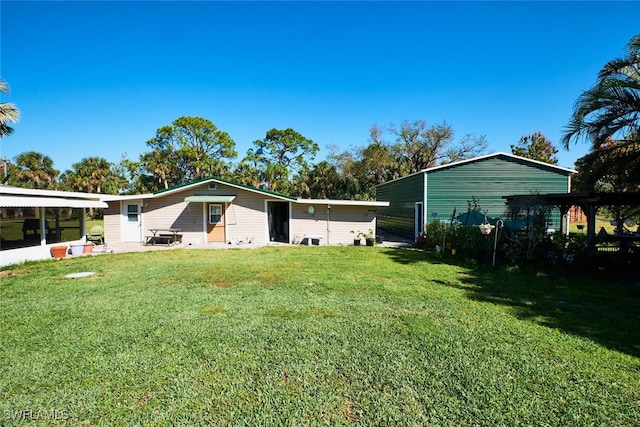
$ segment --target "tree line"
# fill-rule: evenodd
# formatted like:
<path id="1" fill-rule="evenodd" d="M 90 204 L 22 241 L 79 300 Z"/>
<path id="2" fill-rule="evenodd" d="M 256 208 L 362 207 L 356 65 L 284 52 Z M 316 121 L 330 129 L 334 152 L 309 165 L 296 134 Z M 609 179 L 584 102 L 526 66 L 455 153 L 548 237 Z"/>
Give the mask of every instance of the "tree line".
<path id="1" fill-rule="evenodd" d="M 124 157 L 116 164 L 101 157 L 89 157 L 73 164 L 71 169 L 60 173 L 48 155 L 32 151 L 20 154 L 11 161 L 4 159 L 7 174 L 6 183 L 15 186 L 112 194 L 133 194 L 157 191 L 208 177 L 216 177 L 296 197 L 368 200 L 375 198 L 375 185 L 436 165 L 470 158 L 484 153 L 487 147 L 486 139 L 469 134 L 456 142 L 452 127 L 445 122 L 429 126 L 425 120 L 403 121 L 400 125 L 391 124 L 387 127 L 371 126 L 368 144 L 343 150 L 335 146 L 330 147 L 327 159 L 316 163 L 312 163 L 319 150 L 319 144 L 292 129 L 269 129 L 263 138 L 253 141 L 252 146 L 239 161 L 235 142 L 230 135 L 205 118 L 183 116 L 158 129 L 153 137 L 146 141 L 147 150 L 134 160 Z"/>

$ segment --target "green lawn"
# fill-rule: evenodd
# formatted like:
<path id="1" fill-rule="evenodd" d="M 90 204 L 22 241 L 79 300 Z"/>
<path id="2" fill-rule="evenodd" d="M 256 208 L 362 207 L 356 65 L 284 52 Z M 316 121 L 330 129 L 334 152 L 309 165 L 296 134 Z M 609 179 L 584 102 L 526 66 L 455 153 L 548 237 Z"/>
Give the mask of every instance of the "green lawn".
<path id="1" fill-rule="evenodd" d="M 0 424 L 143 425 L 534 425 L 636 425 L 640 419 L 640 290 L 637 285 L 605 283 L 549 272 L 547 277 L 536 277 L 535 271 L 508 271 L 483 267 L 473 269 L 442 263 L 424 252 L 376 247 L 272 247 L 256 250 L 181 250 L 103 255 L 27 264 L 13 269 L 0 283 Z M 80 279 L 66 279 L 65 274 L 94 270 L 98 275 Z"/>

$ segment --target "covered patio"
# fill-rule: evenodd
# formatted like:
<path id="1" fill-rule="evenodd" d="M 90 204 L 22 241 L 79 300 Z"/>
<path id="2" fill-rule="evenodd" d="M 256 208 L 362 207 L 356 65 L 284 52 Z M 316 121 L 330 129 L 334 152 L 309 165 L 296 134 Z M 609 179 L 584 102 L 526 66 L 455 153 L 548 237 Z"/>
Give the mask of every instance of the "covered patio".
<path id="1" fill-rule="evenodd" d="M 625 218 L 616 218 L 616 228 L 613 234 L 608 233 L 604 230 L 596 231 L 596 217 L 598 209 L 605 206 L 618 208 L 622 207 L 640 209 L 640 193 L 631 193 L 627 192 L 619 193 L 583 192 L 575 193 L 539 194 L 504 196 L 509 207 L 513 209 L 530 209 L 541 206 L 558 208 L 563 218 L 559 232 L 568 235 L 568 213 L 572 206 L 581 207 L 587 219 L 586 234 L 586 241 L 589 254 L 596 254 L 598 250 L 598 244 L 606 243 L 615 245 L 621 253 L 635 255 L 640 254 L 640 230 L 632 231 L 623 226 Z"/>
<path id="2" fill-rule="evenodd" d="M 50 257 L 49 250 L 53 244 L 61 244 L 84 243 L 86 234 L 86 224 L 85 220 L 87 208 L 104 208 L 109 205 L 100 200 L 101 195 L 82 193 L 21 188 L 5 186 L 0 186 L 0 215 L 2 219 L 0 225 L 0 266 L 32 260 L 46 259 Z"/>

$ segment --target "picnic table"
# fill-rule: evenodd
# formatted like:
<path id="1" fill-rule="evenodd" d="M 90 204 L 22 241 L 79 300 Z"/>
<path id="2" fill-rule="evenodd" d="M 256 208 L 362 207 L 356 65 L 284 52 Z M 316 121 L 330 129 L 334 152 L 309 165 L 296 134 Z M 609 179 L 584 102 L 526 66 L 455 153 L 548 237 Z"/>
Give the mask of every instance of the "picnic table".
<path id="1" fill-rule="evenodd" d="M 180 229 L 168 228 L 166 229 L 154 228 L 148 230 L 153 234 L 146 236 L 145 245 L 152 244 L 150 245 L 161 244 L 165 244 L 168 246 L 175 244 L 180 243 L 183 237 L 179 234 L 181 231 Z"/>

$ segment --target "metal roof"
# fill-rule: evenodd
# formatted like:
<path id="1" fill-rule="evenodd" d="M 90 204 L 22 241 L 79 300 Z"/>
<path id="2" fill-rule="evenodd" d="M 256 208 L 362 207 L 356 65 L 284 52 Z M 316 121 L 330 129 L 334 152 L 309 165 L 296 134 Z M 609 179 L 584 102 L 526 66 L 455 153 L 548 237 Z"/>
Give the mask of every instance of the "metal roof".
<path id="1" fill-rule="evenodd" d="M 553 170 L 565 174 L 569 174 L 577 173 L 576 170 L 563 167 L 535 160 L 503 152 L 497 152 L 472 158 L 439 165 L 424 169 L 405 176 L 376 185 L 376 187 L 380 187 L 401 180 L 417 175 L 423 174 L 427 174 L 444 169 L 452 168 L 466 164 L 480 161 L 491 158 L 504 157 L 519 161 L 524 163 L 528 163 Z"/>
<path id="2" fill-rule="evenodd" d="M 7 195 L 4 194 L 0 196 L 0 206 L 6 208 L 29 207 L 55 207 L 78 208 L 107 208 L 108 206 L 105 202 L 75 198 L 29 196 Z"/>
<path id="3" fill-rule="evenodd" d="M 86 193 L 35 189 L 7 186 L 2 185 L 0 188 L 0 207 L 60 207 L 83 208 L 105 208 L 109 206 L 106 203 L 100 200 L 103 195 Z"/>

